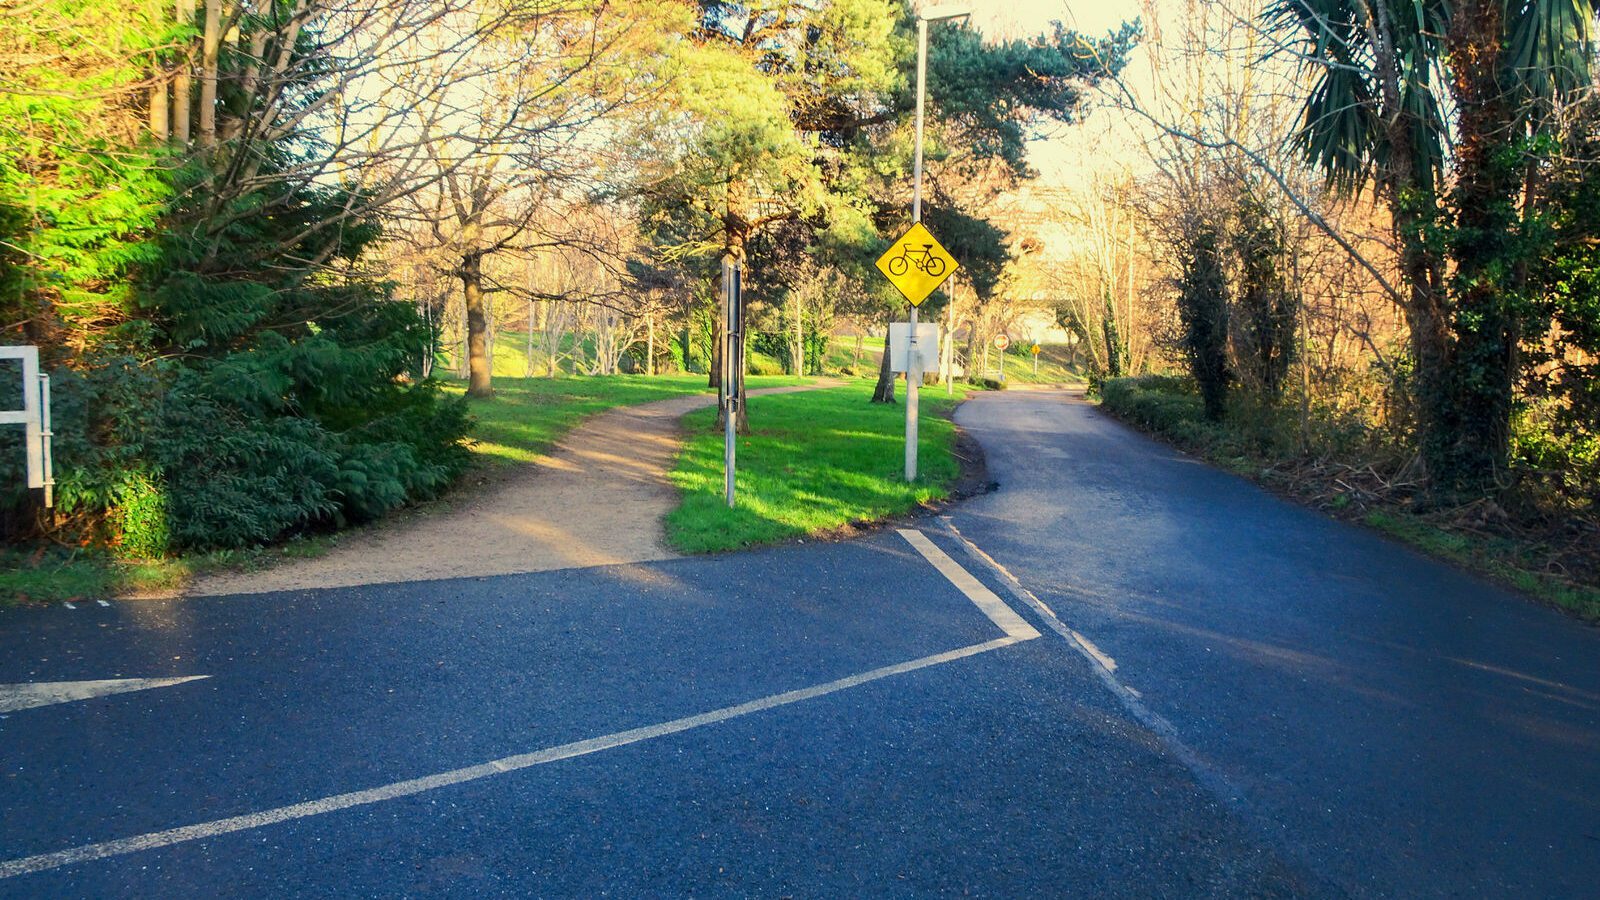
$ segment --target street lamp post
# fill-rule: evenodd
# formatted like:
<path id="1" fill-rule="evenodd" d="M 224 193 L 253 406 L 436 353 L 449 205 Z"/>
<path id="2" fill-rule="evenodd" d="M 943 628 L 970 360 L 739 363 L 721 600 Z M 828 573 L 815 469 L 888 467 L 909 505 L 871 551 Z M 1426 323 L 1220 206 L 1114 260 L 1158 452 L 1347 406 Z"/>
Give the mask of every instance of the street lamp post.
<path id="1" fill-rule="evenodd" d="M 960 7 L 944 5 L 932 7 L 918 14 L 917 25 L 917 64 L 913 198 L 912 215 L 913 223 L 921 223 L 925 88 L 928 26 L 930 22 L 968 17 L 971 11 Z M 909 350 L 906 369 L 907 381 L 905 477 L 908 482 L 915 481 L 917 472 L 919 383 L 922 374 L 919 365 L 917 330 L 918 320 L 918 306 L 912 303 L 909 320 Z"/>

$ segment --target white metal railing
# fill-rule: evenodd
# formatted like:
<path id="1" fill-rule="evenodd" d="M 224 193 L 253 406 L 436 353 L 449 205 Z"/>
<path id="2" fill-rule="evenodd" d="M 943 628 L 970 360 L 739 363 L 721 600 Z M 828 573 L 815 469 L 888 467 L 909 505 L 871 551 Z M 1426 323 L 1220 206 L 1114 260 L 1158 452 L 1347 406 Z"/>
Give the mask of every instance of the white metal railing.
<path id="1" fill-rule="evenodd" d="M 53 490 L 55 483 L 53 476 L 50 381 L 48 375 L 40 371 L 37 346 L 0 346 L 0 359 L 18 359 L 22 367 L 22 409 L 0 409 L 0 425 L 17 424 L 24 426 L 25 435 L 28 488 L 44 491 L 44 505 L 48 508 L 53 506 Z"/>

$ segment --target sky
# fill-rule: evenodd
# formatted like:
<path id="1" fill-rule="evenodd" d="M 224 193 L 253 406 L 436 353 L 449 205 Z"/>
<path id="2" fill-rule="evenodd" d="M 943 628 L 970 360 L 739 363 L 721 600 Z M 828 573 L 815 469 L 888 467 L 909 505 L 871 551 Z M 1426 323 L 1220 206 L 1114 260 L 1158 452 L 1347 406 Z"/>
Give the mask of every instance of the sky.
<path id="1" fill-rule="evenodd" d="M 1122 23 L 1140 18 L 1143 4 L 1140 0 L 965 0 L 973 10 L 972 25 L 990 37 L 1021 37 L 1045 32 L 1056 19 L 1086 35 L 1098 36 L 1117 29 Z M 1030 142 L 1030 162 L 1040 173 L 1040 187 L 1074 184 L 1086 174 L 1100 144 L 1107 139 L 1105 123 L 1096 121 L 1060 133 L 1055 137 Z M 939 0 L 939 6 L 949 1 Z"/>
<path id="2" fill-rule="evenodd" d="M 972 23 L 988 35 L 1018 35 L 1042 32 L 1055 20 L 1060 20 L 1072 28 L 1090 34 L 1101 34 L 1139 16 L 1140 4 L 1137 0 L 971 0 L 970 5 L 974 12 Z"/>

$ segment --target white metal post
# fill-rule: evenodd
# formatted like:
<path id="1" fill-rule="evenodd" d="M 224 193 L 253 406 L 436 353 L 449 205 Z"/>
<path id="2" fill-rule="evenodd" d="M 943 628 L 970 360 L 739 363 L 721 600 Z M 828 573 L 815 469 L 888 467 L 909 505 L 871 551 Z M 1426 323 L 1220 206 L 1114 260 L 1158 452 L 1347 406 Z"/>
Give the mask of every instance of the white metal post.
<path id="1" fill-rule="evenodd" d="M 24 429 L 27 486 L 31 489 L 43 489 L 45 507 L 52 507 L 54 482 L 51 455 L 50 392 L 48 375 L 40 371 L 37 346 L 0 345 L 0 359 L 16 359 L 20 362 L 22 376 L 20 381 L 22 409 L 12 409 L 8 403 L 0 403 L 0 425 L 21 425 Z"/>
<path id="2" fill-rule="evenodd" d="M 55 484 L 53 476 L 53 434 L 51 422 L 51 399 L 50 378 L 48 374 L 39 372 L 40 428 L 43 477 L 44 506 L 48 509 L 53 509 L 53 491 Z"/>

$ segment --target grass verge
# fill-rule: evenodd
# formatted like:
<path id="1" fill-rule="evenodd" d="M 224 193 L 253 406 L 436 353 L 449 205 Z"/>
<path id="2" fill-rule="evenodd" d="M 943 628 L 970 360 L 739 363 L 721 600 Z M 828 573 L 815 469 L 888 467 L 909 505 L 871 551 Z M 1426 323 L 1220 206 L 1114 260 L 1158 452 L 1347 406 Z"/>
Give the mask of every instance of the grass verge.
<path id="1" fill-rule="evenodd" d="M 531 462 L 550 448 L 557 440 L 589 416 L 620 406 L 629 406 L 688 395 L 708 393 L 705 374 L 671 375 L 564 376 L 553 378 L 496 378 L 493 398 L 469 400 L 469 408 L 475 420 L 473 453 L 486 466 Z M 781 376 L 748 376 L 747 387 L 752 389 L 805 383 L 811 379 Z M 464 382 L 447 382 L 447 391 L 458 395 L 464 393 Z"/>
<path id="2" fill-rule="evenodd" d="M 1383 503 L 1369 496 L 1355 503 L 1352 493 L 1336 493 L 1325 499 L 1325 484 L 1282 476 L 1275 467 L 1289 462 L 1282 448 L 1288 445 L 1279 434 L 1249 433 L 1232 421 L 1218 423 L 1205 420 L 1199 397 L 1184 379 L 1147 376 L 1109 380 L 1102 386 L 1101 408 L 1122 420 L 1196 454 L 1222 468 L 1318 508 L 1335 517 L 1364 524 L 1428 554 L 1485 575 L 1536 599 L 1587 620 L 1600 622 L 1600 588 L 1553 576 L 1543 569 L 1549 559 L 1537 541 L 1451 529 L 1448 519 L 1442 522 L 1417 514 L 1396 502 Z"/>
<path id="3" fill-rule="evenodd" d="M 873 382 L 863 379 L 845 386 L 802 393 L 750 398 L 751 434 L 739 437 L 737 448 L 736 508 L 726 507 L 723 491 L 723 438 L 715 426 L 715 410 L 698 411 L 685 418 L 686 439 L 671 479 L 682 493 L 681 504 L 666 518 L 667 541 L 679 551 L 695 553 L 725 550 L 826 533 L 887 518 L 946 497 L 961 471 L 953 452 L 957 433 L 948 413 L 965 397 L 965 390 L 948 399 L 942 391 L 924 390 L 919 406 L 919 477 L 915 483 L 904 482 L 904 406 L 869 403 Z"/>
<path id="4" fill-rule="evenodd" d="M 622 375 L 543 378 L 495 378 L 495 397 L 468 401 L 475 420 L 472 450 L 478 467 L 494 469 L 532 461 L 587 417 L 613 408 L 708 392 L 705 375 Z M 169 592 L 180 588 L 192 578 L 209 572 L 255 570 L 286 560 L 319 556 L 337 543 L 338 534 L 311 534 L 266 547 L 195 554 L 157 560 L 126 560 L 86 549 L 43 547 L 28 551 L 0 550 L 0 604 L 56 602 Z M 805 383 L 808 379 L 778 376 L 752 376 L 747 379 L 750 389 Z M 464 394 L 464 382 L 446 382 L 447 392 Z"/>

